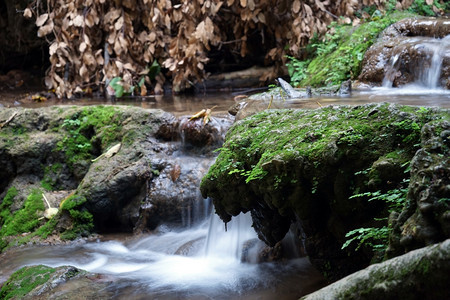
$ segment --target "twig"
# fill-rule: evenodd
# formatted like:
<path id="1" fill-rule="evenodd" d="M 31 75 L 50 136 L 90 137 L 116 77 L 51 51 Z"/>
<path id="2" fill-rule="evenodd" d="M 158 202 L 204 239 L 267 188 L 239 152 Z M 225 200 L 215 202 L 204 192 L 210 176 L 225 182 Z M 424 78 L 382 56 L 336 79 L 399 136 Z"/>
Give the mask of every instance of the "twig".
<path id="1" fill-rule="evenodd" d="M 0 128 L 2 128 L 12 121 L 14 118 L 18 113 L 17 111 L 13 113 L 9 119 L 4 122 L 5 123 L 0 124 Z"/>
<path id="2" fill-rule="evenodd" d="M 42 195 L 48 207 L 48 208 L 52 208 L 49 202 L 44 193 L 42 193 Z"/>

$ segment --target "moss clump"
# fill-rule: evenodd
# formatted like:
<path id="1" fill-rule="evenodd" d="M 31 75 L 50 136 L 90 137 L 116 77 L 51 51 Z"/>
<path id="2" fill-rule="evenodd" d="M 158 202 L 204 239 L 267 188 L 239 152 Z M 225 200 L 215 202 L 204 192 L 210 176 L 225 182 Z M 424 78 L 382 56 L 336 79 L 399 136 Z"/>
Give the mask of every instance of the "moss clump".
<path id="1" fill-rule="evenodd" d="M 21 299 L 38 286 L 43 284 L 48 281 L 52 273 L 54 273 L 56 269 L 42 265 L 32 266 L 24 267 L 20 269 L 13 273 L 3 286 L 0 292 L 0 299 Z"/>
<path id="2" fill-rule="evenodd" d="M 420 129 L 426 121 L 430 121 L 434 117 L 430 115 L 427 119 L 420 119 L 413 115 L 408 115 L 411 119 L 398 118 L 400 113 L 409 113 L 411 108 L 402 106 L 396 107 L 386 104 L 346 108 L 326 107 L 322 109 L 310 111 L 304 110 L 284 110 L 266 111 L 246 119 L 230 128 L 224 145 L 220 150 L 220 154 L 215 164 L 203 180 L 214 180 L 216 185 L 218 178 L 239 176 L 245 179 L 246 184 L 253 180 L 264 178 L 267 173 L 265 165 L 275 160 L 284 161 L 295 160 L 302 156 L 316 163 L 310 167 L 317 168 L 329 155 L 346 155 L 376 157 L 386 154 L 394 155 L 394 151 L 400 151 L 410 158 L 418 148 L 420 141 Z M 342 150 L 338 153 L 334 152 L 335 146 Z M 374 147 L 367 147 L 367 143 Z"/>
<path id="3" fill-rule="evenodd" d="M 72 219 L 72 227 L 67 230 L 61 234 L 61 239 L 74 239 L 80 236 L 85 236 L 89 235 L 92 231 L 94 227 L 92 214 L 83 206 L 87 201 L 86 197 L 76 195 L 72 195 L 62 202 L 61 209 L 63 213 L 68 213 Z"/>
<path id="4" fill-rule="evenodd" d="M 45 238 L 55 230 L 57 222 L 57 217 L 52 218 L 45 223 L 44 220 L 41 216 L 45 208 L 43 201 L 41 190 L 37 189 L 32 190 L 31 194 L 26 199 L 21 209 L 14 211 L 11 210 L 13 202 L 18 193 L 17 188 L 13 187 L 9 189 L 0 206 L 0 252 L 9 246 L 14 245 L 20 245 L 28 242 L 32 238 L 38 236 L 42 238 Z M 20 235 L 24 233 L 28 234 L 24 236 Z"/>
<path id="5" fill-rule="evenodd" d="M 15 212 L 10 211 L 10 215 L 4 215 L 3 212 L 10 209 L 10 207 L 2 209 L 2 227 L 0 230 L 0 236 L 10 236 L 17 235 L 23 233 L 29 232 L 36 228 L 40 222 L 39 218 L 40 216 L 39 212 L 43 212 L 45 209 L 42 196 L 42 192 L 38 189 L 33 189 L 31 193 L 27 198 L 22 208 Z"/>
<path id="6" fill-rule="evenodd" d="M 113 142 L 121 139 L 120 133 L 121 131 L 121 112 L 114 107 L 110 106 L 95 106 L 84 108 L 66 119 L 60 127 L 66 130 L 67 134 L 62 141 L 57 144 L 57 149 L 64 152 L 66 156 L 68 165 L 72 166 L 82 161 L 90 160 L 97 154 L 98 148 L 105 149 Z"/>

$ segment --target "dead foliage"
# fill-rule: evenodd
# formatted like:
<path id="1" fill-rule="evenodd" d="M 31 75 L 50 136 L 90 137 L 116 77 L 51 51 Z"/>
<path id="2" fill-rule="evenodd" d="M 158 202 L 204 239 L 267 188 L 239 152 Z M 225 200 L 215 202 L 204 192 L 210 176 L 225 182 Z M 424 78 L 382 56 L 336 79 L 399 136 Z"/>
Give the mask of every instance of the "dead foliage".
<path id="1" fill-rule="evenodd" d="M 75 94 L 82 93 L 91 88 L 99 88 L 103 91 L 110 80 L 120 76 L 125 90 L 145 79 L 144 87 L 140 89 L 140 94 L 161 93 L 165 80 L 172 81 L 173 92 L 179 92 L 191 86 L 194 82 L 203 80 L 207 75 L 205 69 L 211 51 L 223 49 L 243 57 L 252 55 L 249 45 L 251 35 L 258 34 L 260 43 L 264 50 L 266 64 L 275 64 L 275 68 L 259 78 L 264 81 L 275 78 L 285 63 L 285 54 L 297 57 L 314 33 L 323 34 L 327 29 L 327 24 L 341 16 L 344 22 L 355 22 L 355 12 L 363 6 L 374 5 L 381 8 L 385 0 L 337 0 L 208 0 L 180 1 L 158 0 L 48 0 L 32 2 L 24 12 L 25 16 L 35 18 L 39 36 L 48 40 L 51 66 L 46 73 L 45 84 L 50 89 L 54 89 L 58 97 L 71 97 Z M 149 74 L 150 67 L 155 61 L 163 68 L 163 73 Z"/>

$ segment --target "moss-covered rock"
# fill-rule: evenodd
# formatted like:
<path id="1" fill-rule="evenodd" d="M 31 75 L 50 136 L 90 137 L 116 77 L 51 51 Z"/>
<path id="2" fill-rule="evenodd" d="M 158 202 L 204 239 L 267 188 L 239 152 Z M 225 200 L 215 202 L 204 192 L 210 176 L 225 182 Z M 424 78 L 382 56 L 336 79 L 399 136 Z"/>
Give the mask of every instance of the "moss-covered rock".
<path id="1" fill-rule="evenodd" d="M 417 250 L 381 263 L 372 265 L 320 290 L 301 298 L 302 300 L 327 299 L 403 299 L 407 300 L 420 299 L 448 299 L 450 296 L 450 290 L 448 287 L 448 275 L 450 271 L 450 239 L 444 242 Z"/>
<path id="2" fill-rule="evenodd" d="M 241 212 L 251 211 L 255 227 L 260 238 L 268 244 L 273 245 L 282 239 L 293 221 L 299 223 L 306 233 L 306 247 L 312 261 L 332 278 L 334 274 L 345 274 L 368 264 L 373 253 L 364 249 L 358 252 L 340 250 L 347 232 L 358 227 L 372 227 L 381 223 L 373 219 L 387 217 L 389 205 L 382 201 L 367 201 L 368 197 L 350 197 L 365 192 L 386 191 L 397 188 L 409 175 L 404 172 L 420 145 L 420 130 L 428 122 L 444 122 L 449 119 L 448 111 L 395 105 L 385 103 L 359 106 L 327 107 L 315 110 L 277 110 L 263 112 L 238 122 L 229 130 L 226 140 L 216 161 L 202 181 L 201 188 L 203 196 L 212 198 L 218 215 L 226 222 Z"/>
<path id="3" fill-rule="evenodd" d="M 102 275 L 89 273 L 71 266 L 64 266 L 53 268 L 41 265 L 35 266 L 27 266 L 20 269 L 13 273 L 0 289 L 0 299 L 90 299 L 111 299 L 112 293 L 107 290 L 109 283 Z"/>
<path id="4" fill-rule="evenodd" d="M 50 277 L 50 275 L 56 271 L 54 268 L 49 267 L 41 265 L 36 266 L 31 266 L 20 269 L 11 275 L 7 282 L 2 286 L 0 293 L 0 299 L 21 299 L 30 292 L 36 287 L 48 281 Z"/>

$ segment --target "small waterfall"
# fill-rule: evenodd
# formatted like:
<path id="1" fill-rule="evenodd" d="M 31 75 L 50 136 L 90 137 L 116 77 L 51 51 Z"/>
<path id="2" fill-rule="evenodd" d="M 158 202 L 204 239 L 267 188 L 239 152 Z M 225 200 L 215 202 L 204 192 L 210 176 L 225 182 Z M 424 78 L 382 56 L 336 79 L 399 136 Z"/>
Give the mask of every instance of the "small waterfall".
<path id="1" fill-rule="evenodd" d="M 416 51 L 416 58 L 424 57 L 415 64 L 412 63 L 412 72 L 413 80 L 411 85 L 428 89 L 436 89 L 441 87 L 440 81 L 439 83 L 441 72 L 443 59 L 446 51 L 449 51 L 450 47 L 450 35 L 445 36 L 447 37 L 441 39 L 425 37 L 403 37 L 401 41 L 395 45 L 393 53 L 395 53 L 390 59 L 386 69 L 384 78 L 382 82 L 382 87 L 387 88 L 393 87 L 396 78 L 401 75 L 401 68 L 403 63 L 401 57 L 407 48 L 414 48 Z M 414 59 L 411 55 L 410 59 Z"/>
<path id="2" fill-rule="evenodd" d="M 437 88 L 438 86 L 442 65 L 444 54 L 446 48 L 450 47 L 450 35 L 447 35 L 446 37 L 440 40 L 437 40 L 432 43 L 425 44 L 431 50 L 432 56 L 428 58 L 431 62 L 429 66 L 424 66 L 423 70 L 421 74 L 419 74 L 420 78 L 419 77 L 420 82 L 426 87 L 431 88 Z"/>
<path id="3" fill-rule="evenodd" d="M 389 61 L 389 64 L 386 69 L 385 75 L 382 82 L 382 87 L 389 88 L 393 87 L 394 78 L 398 68 L 397 64 L 399 56 L 397 53 L 396 55 L 392 56 Z"/>
<path id="4" fill-rule="evenodd" d="M 239 261 L 241 260 L 244 248 L 247 242 L 257 239 L 256 233 L 252 227 L 252 221 L 250 213 L 243 214 L 233 217 L 231 221 L 227 223 L 227 229 L 225 232 L 225 226 L 223 221 L 213 212 L 211 217 L 205 250 L 205 256 L 216 256 L 234 258 Z"/>

